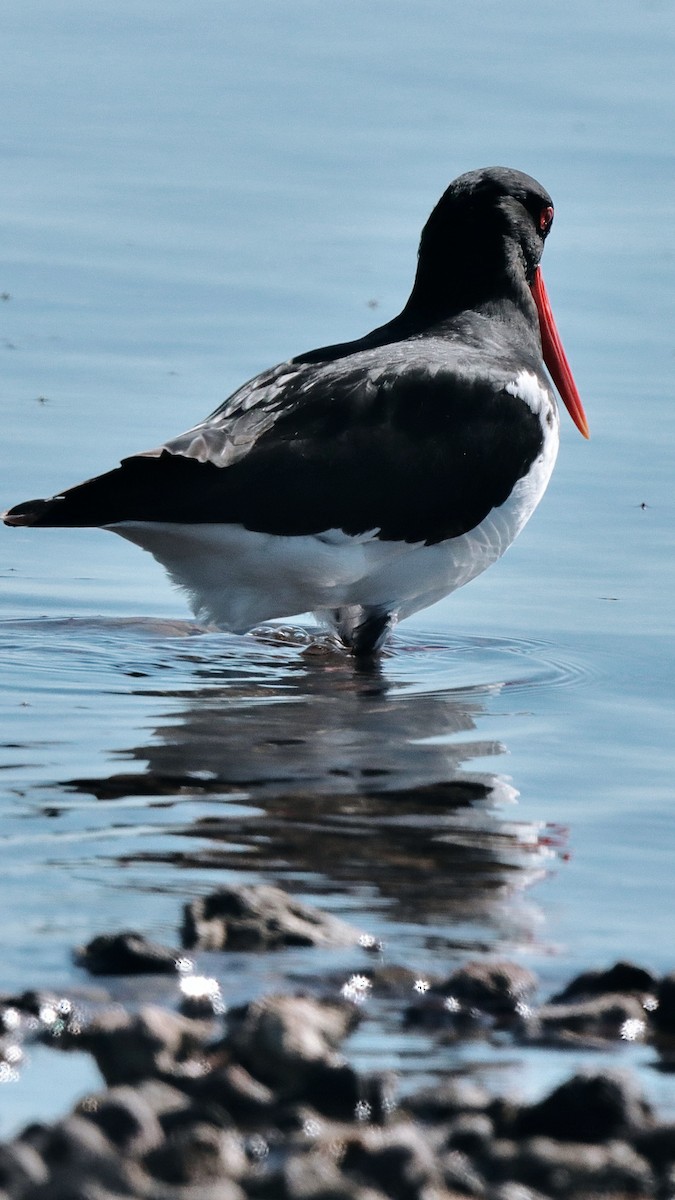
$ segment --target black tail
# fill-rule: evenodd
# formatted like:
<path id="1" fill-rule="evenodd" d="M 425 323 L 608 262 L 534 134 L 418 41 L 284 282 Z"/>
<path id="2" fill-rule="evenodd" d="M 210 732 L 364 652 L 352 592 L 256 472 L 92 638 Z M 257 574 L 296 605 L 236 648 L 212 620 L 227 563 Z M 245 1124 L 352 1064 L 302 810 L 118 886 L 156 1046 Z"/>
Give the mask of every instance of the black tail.
<path id="1" fill-rule="evenodd" d="M 119 467 L 82 483 L 50 498 L 27 501 L 14 507 L 1 516 L 6 524 L 12 526 L 61 527 L 104 527 L 126 521 L 202 522 L 234 519 L 230 515 L 231 501 L 226 483 L 231 474 L 211 464 L 163 451 L 158 454 L 139 455 L 123 460 Z"/>

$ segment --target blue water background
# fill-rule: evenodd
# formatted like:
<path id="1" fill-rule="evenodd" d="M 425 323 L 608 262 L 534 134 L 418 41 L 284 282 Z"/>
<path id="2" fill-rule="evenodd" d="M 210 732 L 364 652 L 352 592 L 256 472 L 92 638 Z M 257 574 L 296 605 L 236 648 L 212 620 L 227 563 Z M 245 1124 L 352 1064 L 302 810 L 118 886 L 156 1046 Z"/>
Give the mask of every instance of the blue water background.
<path id="1" fill-rule="evenodd" d="M 420 227 L 450 178 L 467 169 L 499 162 L 530 172 L 553 193 L 557 220 L 543 260 L 549 293 L 590 421 L 593 440 L 584 443 L 564 414 L 561 458 L 542 506 L 506 560 L 462 592 L 406 624 L 383 668 L 394 697 L 470 697 L 477 732 L 469 767 L 508 775 L 520 798 L 502 816 L 535 844 L 542 828 L 557 850 L 548 861 L 540 848 L 520 894 L 479 932 L 490 947 L 519 954 L 553 986 L 576 970 L 632 956 L 658 972 L 674 968 L 675 716 L 673 642 L 675 433 L 673 319 L 675 199 L 673 153 L 675 21 L 670 3 L 532 5 L 524 0 L 463 5 L 445 0 L 273 0 L 92 4 L 68 0 L 9 0 L 3 12 L 0 293 L 1 406 L 0 507 L 60 489 L 190 426 L 256 371 L 307 348 L 356 336 L 397 312 L 409 293 Z M 168 627 L 114 624 L 124 617 L 183 619 L 188 611 L 149 556 L 103 532 L 3 530 L 0 534 L 0 649 L 2 653 L 0 855 L 5 901 L 4 990 L 74 981 L 69 948 L 101 931 L 133 924 L 165 938 L 183 898 L 218 881 L 219 874 L 119 869 L 118 858 L 145 840 L 155 849 L 178 844 L 165 811 L 140 799 L 119 805 L 74 799 L 62 781 L 112 771 L 129 748 L 161 743 L 163 723 L 183 721 L 185 704 L 165 702 L 161 689 L 192 691 L 224 660 L 236 676 L 237 650 L 214 641 L 191 657 Z M 278 699 L 300 671 L 297 648 L 240 653 L 241 672 Z M 46 1065 L 0 1091 L 0 1134 L 50 1107 L 39 1084 Z M 401 943 L 423 973 L 433 955 L 406 928 Z M 435 709 L 428 725 L 429 744 L 454 744 Z M 170 811 L 171 824 L 204 815 L 194 800 Z M 412 736 L 403 720 L 381 734 L 388 748 Z M 649 1077 L 660 1103 L 675 1108 L 668 1082 Z M 537 1059 L 530 1086 L 541 1088 L 551 1069 Z M 336 889 L 333 905 L 348 910 L 349 895 Z M 247 703 L 238 679 L 232 711 Z M 358 731 L 351 711 L 344 719 L 353 742 Z M 90 1086 L 84 1066 L 71 1090 Z M 412 723 L 421 699 L 402 710 Z"/>

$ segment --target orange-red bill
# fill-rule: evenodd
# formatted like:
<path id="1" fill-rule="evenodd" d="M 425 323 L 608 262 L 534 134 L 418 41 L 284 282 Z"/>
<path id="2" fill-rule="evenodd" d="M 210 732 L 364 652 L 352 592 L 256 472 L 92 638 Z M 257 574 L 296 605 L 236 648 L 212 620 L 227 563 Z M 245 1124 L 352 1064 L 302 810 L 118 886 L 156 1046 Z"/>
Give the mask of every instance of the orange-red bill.
<path id="1" fill-rule="evenodd" d="M 537 266 L 531 289 L 538 312 L 544 361 L 563 401 L 575 424 L 585 438 L 590 438 L 590 431 L 582 403 L 559 335 L 557 330 L 540 268 Z"/>

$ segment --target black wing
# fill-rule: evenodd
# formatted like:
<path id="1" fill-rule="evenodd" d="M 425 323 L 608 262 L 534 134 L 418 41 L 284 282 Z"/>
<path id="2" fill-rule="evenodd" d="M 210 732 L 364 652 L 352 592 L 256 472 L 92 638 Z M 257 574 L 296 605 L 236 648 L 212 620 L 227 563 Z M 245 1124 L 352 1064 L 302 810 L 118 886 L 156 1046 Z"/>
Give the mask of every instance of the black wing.
<path id="1" fill-rule="evenodd" d="M 46 501 L 35 501 L 12 510 L 6 517 L 11 524 L 107 526 L 126 521 L 241 524 L 248 529 L 282 535 L 318 534 L 333 529 L 356 535 L 376 530 L 381 539 L 434 543 L 473 529 L 493 508 L 501 505 L 541 451 L 543 442 L 541 418 L 521 399 L 505 389 L 516 373 L 505 369 L 477 372 L 477 363 L 464 359 L 453 363 L 447 344 L 437 339 L 424 339 L 390 348 L 384 362 L 381 349 L 317 363 L 308 358 L 287 363 L 245 385 L 206 421 L 154 452 L 125 459 L 119 468 Z"/>

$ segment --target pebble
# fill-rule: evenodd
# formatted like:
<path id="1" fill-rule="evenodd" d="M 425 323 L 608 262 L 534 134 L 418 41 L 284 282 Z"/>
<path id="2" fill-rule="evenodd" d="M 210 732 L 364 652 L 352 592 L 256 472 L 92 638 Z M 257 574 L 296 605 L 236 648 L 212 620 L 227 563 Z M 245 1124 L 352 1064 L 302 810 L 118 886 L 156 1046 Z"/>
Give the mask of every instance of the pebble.
<path id="1" fill-rule="evenodd" d="M 191 1018 L 155 1005 L 129 1012 L 120 1005 L 90 1010 L 85 1019 L 68 1001 L 36 991 L 2 999 L 7 1036 L 26 1037 L 23 1021 L 56 1048 L 85 1050 L 95 1058 L 107 1086 L 81 1100 L 73 1113 L 54 1123 L 33 1123 L 11 1142 L 0 1145 L 0 1200 L 459 1200 L 582 1200 L 588 1197 L 664 1199 L 675 1193 L 675 1122 L 660 1121 L 630 1074 L 616 1070 L 579 1071 L 534 1104 L 492 1094 L 472 1077 L 455 1075 L 395 1102 L 393 1080 L 385 1073 L 364 1076 L 345 1058 L 345 1042 L 370 1010 L 343 997 L 335 972 L 322 982 L 329 995 L 274 993 L 207 1020 Z M 454 1000 L 463 1011 L 479 1014 L 471 1033 L 500 1038 L 625 1038 L 626 1023 L 640 1024 L 667 1047 L 675 1033 L 675 972 L 658 981 L 634 964 L 618 963 L 606 971 L 584 972 L 541 1008 L 530 1008 L 538 980 L 518 963 L 484 959 L 460 966 L 441 984 L 431 981 L 420 1002 Z M 197 946 L 246 945 L 250 948 L 326 944 L 326 926 L 276 888 L 236 888 L 188 905 Z M 150 943 L 129 932 L 92 940 L 83 954 L 110 974 L 115 960 L 123 968 L 131 946 L 130 974 L 136 973 Z M 372 990 L 380 974 L 390 1000 L 402 998 L 417 984 L 413 971 L 393 965 L 370 972 Z M 305 940 L 307 923 L 323 930 L 315 941 Z M 172 956 L 177 953 L 161 947 L 157 960 Z"/>

